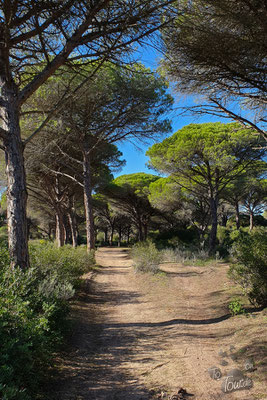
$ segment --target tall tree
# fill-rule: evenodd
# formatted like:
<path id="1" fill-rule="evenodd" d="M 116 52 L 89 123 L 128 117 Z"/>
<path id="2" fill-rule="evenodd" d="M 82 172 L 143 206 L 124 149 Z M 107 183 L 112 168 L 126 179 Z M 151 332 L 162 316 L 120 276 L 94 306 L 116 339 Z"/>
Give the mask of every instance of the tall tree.
<path id="1" fill-rule="evenodd" d="M 159 143 L 153 145 L 146 153 L 150 158 L 150 166 L 158 171 L 171 174 L 177 183 L 188 190 L 197 195 L 199 191 L 204 192 L 209 203 L 212 223 L 209 246 L 211 254 L 215 251 L 217 228 L 217 213 L 220 196 L 222 191 L 229 182 L 234 179 L 246 169 L 252 168 L 255 161 L 260 159 L 264 154 L 264 150 L 259 147 L 260 138 L 254 135 L 246 129 L 235 123 L 230 124 L 212 123 L 205 124 L 191 124 L 183 128 L 170 137 Z"/>
<path id="2" fill-rule="evenodd" d="M 106 148 L 110 152 L 106 154 L 106 161 L 109 165 L 112 161 L 111 144 L 128 138 L 145 139 L 168 132 L 170 128 L 170 122 L 164 118 L 164 114 L 172 104 L 172 98 L 167 92 L 167 84 L 165 80 L 140 64 L 135 64 L 128 68 L 115 67 L 107 62 L 88 84 L 84 85 L 80 97 L 67 103 L 67 107 L 57 114 L 51 122 L 51 129 L 63 130 L 62 136 L 64 140 L 64 149 L 61 148 L 61 157 L 67 165 L 70 161 L 75 164 L 74 175 L 68 172 L 65 176 L 73 180 L 79 166 L 83 168 L 82 177 L 79 182 L 84 187 L 84 204 L 86 217 L 87 239 L 87 245 L 88 251 L 94 248 L 94 237 L 92 191 L 92 167 L 95 157 L 104 156 Z M 48 100 L 56 99 L 61 96 L 69 82 L 73 82 L 73 78 L 65 67 L 61 76 L 51 80 L 33 98 L 36 107 L 37 115 L 33 120 L 39 119 L 39 111 L 45 111 L 49 105 L 43 92 L 52 93 Z M 77 77 L 78 84 L 82 78 Z M 64 171 L 56 172 L 62 175 Z M 92 68 L 87 68 L 88 72 Z"/>
<path id="3" fill-rule="evenodd" d="M 189 106 L 188 109 L 198 114 L 207 113 L 236 120 L 259 133 L 267 139 L 266 126 L 266 94 L 267 90 L 266 67 L 266 55 L 267 31 L 266 27 L 267 13 L 267 5 L 265 0 L 186 0 L 177 4 L 184 5 L 182 16 L 179 8 L 177 17 L 172 23 L 163 29 L 165 60 L 164 64 L 172 80 L 176 82 L 177 91 L 192 94 L 203 95 L 197 105 Z"/>
<path id="4" fill-rule="evenodd" d="M 66 240 L 66 225 L 70 227 L 73 244 L 77 244 L 75 217 L 75 199 L 81 200 L 84 196 L 84 170 L 83 155 L 77 144 L 77 137 L 72 135 L 63 129 L 55 134 L 53 130 L 53 124 L 47 125 L 46 130 L 41 136 L 37 136 L 28 146 L 25 154 L 26 158 L 26 168 L 28 176 L 28 187 L 30 195 L 37 201 L 47 203 L 54 211 L 56 223 L 56 238 L 58 246 L 62 246 Z M 90 160 L 90 195 L 92 190 L 110 181 L 113 177 L 108 166 L 119 168 L 124 162 L 120 160 L 121 152 L 113 145 L 102 141 L 94 151 Z M 93 227 L 88 233 L 90 239 L 94 242 L 94 236 Z M 93 214 L 92 216 L 92 226 L 93 226 Z"/>
<path id="5" fill-rule="evenodd" d="M 74 74 L 85 64 L 109 58 L 116 58 L 123 51 L 129 50 L 131 43 L 142 39 L 153 32 L 168 21 L 168 12 L 162 20 L 162 13 L 174 0 L 159 1 L 101 0 L 97 1 L 73 0 L 52 1 L 40 0 L 1 0 L 0 7 L 0 85 L 1 89 L 0 104 L 0 115 L 2 122 L 0 134 L 3 143 L 2 148 L 5 152 L 6 160 L 7 183 L 9 247 L 13 267 L 17 265 L 25 269 L 28 263 L 26 208 L 27 194 L 23 155 L 24 144 L 21 139 L 20 124 L 20 108 L 31 95 L 65 63 L 80 60 L 79 69 L 76 63 L 73 67 Z M 45 118 L 44 122 L 53 114 L 52 110 Z M 39 131 L 37 127 L 31 138 Z M 25 74 L 25 68 L 30 69 L 29 73 Z M 83 80 L 88 81 L 88 75 Z"/>

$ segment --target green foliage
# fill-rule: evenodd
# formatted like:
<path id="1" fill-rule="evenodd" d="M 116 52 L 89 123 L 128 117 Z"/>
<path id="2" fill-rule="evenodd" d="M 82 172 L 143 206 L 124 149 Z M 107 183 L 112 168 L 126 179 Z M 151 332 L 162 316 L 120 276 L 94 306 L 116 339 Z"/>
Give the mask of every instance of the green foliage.
<path id="1" fill-rule="evenodd" d="M 161 263 L 162 259 L 161 253 L 157 249 L 154 243 L 150 241 L 145 242 L 141 242 L 134 245 L 131 252 L 131 256 L 134 262 L 134 268 L 139 272 L 144 272 L 157 273 L 159 270 L 159 264 Z"/>
<path id="2" fill-rule="evenodd" d="M 52 277 L 54 273 L 60 282 L 68 282 L 75 286 L 80 276 L 88 270 L 88 266 L 93 265 L 94 261 L 94 253 L 92 250 L 88 255 L 85 248 L 81 246 L 75 249 L 69 245 L 58 248 L 56 248 L 53 243 L 40 240 L 30 242 L 29 249 L 32 264 L 43 274 L 46 276 L 48 274 Z M 53 269 L 50 268 L 53 264 Z"/>
<path id="3" fill-rule="evenodd" d="M 172 248 L 174 249 L 178 247 L 183 248 L 188 247 L 188 245 L 191 249 L 197 242 L 198 237 L 196 229 L 192 228 L 184 229 L 180 228 L 172 228 L 174 229 L 169 229 L 165 231 L 160 232 L 156 237 L 155 239 L 157 247 L 158 248 Z"/>
<path id="4" fill-rule="evenodd" d="M 232 316 L 243 314 L 245 313 L 245 310 L 241 301 L 239 298 L 235 298 L 230 302 L 228 306 L 229 310 L 230 311 Z"/>
<path id="5" fill-rule="evenodd" d="M 133 174 L 121 175 L 114 180 L 114 184 L 122 188 L 128 188 L 128 190 L 132 190 L 138 197 L 147 197 L 149 193 L 149 188 L 151 183 L 156 182 L 159 178 L 158 176 L 150 174 L 144 173 L 135 173 Z"/>
<path id="6" fill-rule="evenodd" d="M 241 162 L 253 159 L 259 159 L 263 156 L 264 151 L 253 146 L 260 142 L 259 138 L 249 131 L 236 123 L 225 124 L 219 123 L 206 123 L 204 124 L 191 124 L 183 128 L 162 142 L 154 144 L 146 153 L 150 158 L 150 165 L 156 170 L 167 173 L 178 173 L 186 179 L 186 186 L 188 186 L 188 180 L 192 185 L 194 182 L 201 186 L 206 186 L 209 180 L 214 187 L 216 179 L 220 178 L 220 185 L 224 187 L 223 183 L 229 180 L 232 174 L 235 179 Z"/>
<path id="7" fill-rule="evenodd" d="M 85 248 L 73 249 L 66 247 L 59 250 L 54 248 L 52 244 L 42 243 L 40 242 L 31 243 L 31 268 L 23 273 L 19 268 L 9 269 L 8 254 L 6 247 L 1 247 L 0 252 L 1 259 L 0 268 L 0 332 L 1 342 L 0 365 L 0 397 L 6 400 L 28 400 L 36 398 L 36 394 L 43 375 L 51 360 L 52 353 L 62 341 L 68 327 L 68 300 L 74 295 L 78 282 L 79 276 L 91 267 L 93 260 L 93 255 L 87 256 Z"/>
<path id="8" fill-rule="evenodd" d="M 255 230 L 253 233 L 245 235 L 241 235 L 238 241 L 233 247 L 233 254 L 236 259 L 237 263 L 232 265 L 229 271 L 230 277 L 238 283 L 239 283 L 247 295 L 252 304 L 263 306 L 267 306 L 267 235 L 265 230 Z"/>

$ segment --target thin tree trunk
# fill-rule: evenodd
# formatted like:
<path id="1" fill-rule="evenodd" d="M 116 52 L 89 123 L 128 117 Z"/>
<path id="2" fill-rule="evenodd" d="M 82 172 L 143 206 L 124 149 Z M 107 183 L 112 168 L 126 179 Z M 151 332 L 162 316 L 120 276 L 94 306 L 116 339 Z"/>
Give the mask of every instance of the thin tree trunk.
<path id="1" fill-rule="evenodd" d="M 48 228 L 48 239 L 51 240 L 52 231 L 53 229 L 52 224 L 49 223 Z"/>
<path id="2" fill-rule="evenodd" d="M 94 220 L 93 216 L 92 197 L 91 173 L 89 153 L 86 145 L 85 144 L 83 154 L 83 172 L 84 194 L 84 204 L 86 220 L 86 224 L 87 246 L 87 252 L 95 248 L 95 243 Z"/>
<path id="3" fill-rule="evenodd" d="M 127 232 L 127 246 L 129 246 L 130 240 L 130 227 L 128 227 Z"/>
<path id="4" fill-rule="evenodd" d="M 240 228 L 240 218 L 239 209 L 239 205 L 238 200 L 235 204 L 235 215 L 236 227 L 238 231 Z"/>
<path id="5" fill-rule="evenodd" d="M 210 204 L 211 216 L 212 224 L 209 241 L 209 252 L 210 254 L 214 254 L 216 246 L 217 231 L 218 219 L 217 214 L 218 202 L 216 198 L 210 198 Z"/>
<path id="6" fill-rule="evenodd" d="M 78 244 L 77 239 L 77 227 L 75 214 L 72 211 L 68 213 L 68 215 L 69 223 L 71 231 L 72 245 L 75 249 L 76 248 Z"/>
<path id="7" fill-rule="evenodd" d="M 7 82 L 5 77 L 3 77 L 3 69 L 2 60 L 0 60 L 0 86 L 2 90 L 1 96 L 3 100 L 1 107 L 1 112 L 2 128 L 8 133 L 4 141 L 7 183 L 7 208 L 8 230 L 8 242 L 11 261 L 11 267 L 19 266 L 23 271 L 29 266 L 28 243 L 28 234 L 26 212 L 27 200 L 26 179 L 24 166 L 23 145 L 20 132 L 19 119 L 18 92 L 15 83 L 10 80 Z M 0 48 L 0 59 L 2 52 Z"/>
<path id="8" fill-rule="evenodd" d="M 250 213 L 250 225 L 249 230 L 252 231 L 254 227 L 254 214 L 251 210 Z"/>
<path id="9" fill-rule="evenodd" d="M 122 246 L 121 245 L 122 234 L 122 230 L 121 226 L 119 226 L 118 235 L 119 235 L 118 240 L 118 247 Z"/>
<path id="10" fill-rule="evenodd" d="M 64 229 L 65 234 L 64 238 L 64 242 L 65 244 L 69 244 L 72 243 L 72 238 L 71 227 L 69 223 L 69 219 L 67 214 L 66 216 L 64 213 L 63 217 Z"/>

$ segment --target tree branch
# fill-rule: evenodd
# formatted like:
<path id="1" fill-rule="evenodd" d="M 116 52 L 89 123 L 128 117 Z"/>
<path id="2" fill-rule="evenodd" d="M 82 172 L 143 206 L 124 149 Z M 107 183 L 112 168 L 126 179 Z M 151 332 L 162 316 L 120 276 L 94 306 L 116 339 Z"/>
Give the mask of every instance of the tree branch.
<path id="1" fill-rule="evenodd" d="M 57 69 L 65 63 L 71 53 L 80 43 L 83 34 L 87 29 L 96 13 L 103 8 L 108 4 L 110 0 L 104 0 L 101 2 L 91 10 L 90 15 L 88 15 L 83 23 L 78 27 L 76 31 L 73 35 L 66 43 L 63 50 L 57 55 L 55 57 L 52 62 L 45 67 L 43 71 L 38 74 L 25 88 L 20 91 L 18 98 L 18 102 L 20 106 L 50 77 Z"/>

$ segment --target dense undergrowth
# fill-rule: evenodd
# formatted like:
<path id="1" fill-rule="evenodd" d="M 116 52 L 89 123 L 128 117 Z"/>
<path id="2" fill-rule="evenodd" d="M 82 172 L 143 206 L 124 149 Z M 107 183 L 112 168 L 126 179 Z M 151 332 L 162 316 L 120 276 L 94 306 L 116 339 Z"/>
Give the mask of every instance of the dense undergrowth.
<path id="1" fill-rule="evenodd" d="M 0 335 L 1 339 L 0 360 L 0 399 L 5 400 L 24 400 L 37 399 L 41 384 L 47 368 L 50 364 L 55 350 L 58 349 L 69 327 L 68 318 L 69 306 L 68 302 L 73 296 L 80 283 L 80 276 L 91 268 L 95 262 L 93 253 L 87 255 L 86 249 L 82 247 L 75 249 L 69 246 L 58 249 L 51 243 L 43 241 L 30 242 L 30 254 L 31 266 L 29 270 L 24 272 L 17 268 L 11 270 L 9 266 L 9 258 L 6 243 L 1 243 L 0 254 Z"/>

